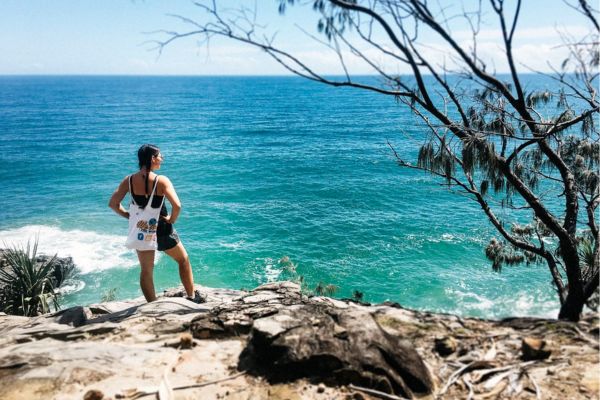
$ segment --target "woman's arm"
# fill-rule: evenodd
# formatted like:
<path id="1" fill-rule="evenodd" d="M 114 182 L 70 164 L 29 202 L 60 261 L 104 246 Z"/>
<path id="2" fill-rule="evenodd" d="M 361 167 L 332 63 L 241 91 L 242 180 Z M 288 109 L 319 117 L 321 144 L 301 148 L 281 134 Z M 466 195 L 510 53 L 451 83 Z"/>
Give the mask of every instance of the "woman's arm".
<path id="1" fill-rule="evenodd" d="M 122 206 L 121 202 L 129 190 L 128 177 L 125 177 L 113 194 L 110 199 L 108 204 L 111 209 L 121 216 L 127 219 L 129 218 L 129 212 Z"/>
<path id="2" fill-rule="evenodd" d="M 170 180 L 166 177 L 162 176 L 160 180 L 163 191 L 164 194 L 171 204 L 172 208 L 171 214 L 168 216 L 163 218 L 165 221 L 171 224 L 174 224 L 178 217 L 180 213 L 181 209 L 181 203 L 175 190 Z"/>

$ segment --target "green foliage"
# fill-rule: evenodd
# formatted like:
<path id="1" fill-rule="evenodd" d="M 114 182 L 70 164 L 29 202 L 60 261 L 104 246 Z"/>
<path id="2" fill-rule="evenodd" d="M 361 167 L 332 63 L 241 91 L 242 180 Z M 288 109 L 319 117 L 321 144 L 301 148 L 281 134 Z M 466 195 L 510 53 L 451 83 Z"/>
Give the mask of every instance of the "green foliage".
<path id="1" fill-rule="evenodd" d="M 525 260 L 524 255 L 517 251 L 512 247 L 507 246 L 505 242 L 497 240 L 496 238 L 492 238 L 485 250 L 486 257 L 492 262 L 492 269 L 497 272 L 501 272 L 503 265 L 513 265 L 521 263 Z"/>
<path id="2" fill-rule="evenodd" d="M 56 256 L 44 261 L 38 261 L 37 254 L 38 242 L 36 238 L 32 246 L 29 241 L 25 248 L 15 247 L 5 249 L 3 253 L 4 267 L 0 269 L 0 307 L 2 311 L 8 314 L 30 316 L 34 316 L 50 312 L 52 308 L 59 310 L 59 294 L 56 290 L 72 272 L 72 268 L 68 267 L 57 271 Z"/>
<path id="3" fill-rule="evenodd" d="M 333 6 L 328 2 L 324 0 L 313 0 L 312 10 L 322 15 L 321 16 L 317 23 L 317 28 L 318 32 L 324 34 L 328 40 L 332 40 L 336 35 L 344 32 L 347 28 L 351 27 L 351 20 L 349 11 L 345 9 Z M 279 0 L 278 11 L 281 14 L 285 14 L 287 6 L 293 6 L 299 0 Z M 355 2 L 351 0 L 350 3 Z"/>
<path id="4" fill-rule="evenodd" d="M 598 191 L 600 178 L 598 169 L 600 165 L 600 143 L 591 139 L 573 136 L 567 136 L 560 148 L 560 155 L 573 172 L 577 183 L 578 187 L 582 189 L 588 194 L 594 194 Z"/>
<path id="5" fill-rule="evenodd" d="M 301 292 L 307 295 L 312 293 L 307 284 L 304 278 L 304 276 L 299 274 L 296 269 L 297 265 L 287 256 L 283 256 L 279 261 L 278 259 L 278 264 L 282 267 L 284 278 L 289 280 L 300 285 Z"/>
<path id="6" fill-rule="evenodd" d="M 339 288 L 335 285 L 331 284 L 326 284 L 321 281 L 319 281 L 319 282 L 315 287 L 313 291 L 315 295 L 320 296 L 331 296 L 335 294 Z"/>
<path id="7" fill-rule="evenodd" d="M 594 243 L 593 238 L 591 232 L 587 231 L 585 234 L 578 238 L 578 253 L 583 266 L 582 270 L 582 274 L 586 280 L 590 279 L 593 272 L 594 258 Z"/>
<path id="8" fill-rule="evenodd" d="M 321 296 L 332 296 L 339 290 L 338 286 L 331 284 L 327 284 L 321 281 L 318 282 L 314 289 L 310 289 L 310 288 L 303 275 L 302 275 L 297 272 L 297 266 L 288 256 L 284 256 L 277 262 L 282 268 L 285 278 L 300 285 L 301 291 L 304 295 L 310 296 L 314 295 Z"/>
<path id="9" fill-rule="evenodd" d="M 485 171 L 488 177 L 493 178 L 499 174 L 495 157 L 496 151 L 494 143 L 489 141 L 482 135 L 475 134 L 465 138 L 462 143 L 462 160 L 466 172 L 473 173 L 477 168 Z"/>
<path id="10" fill-rule="evenodd" d="M 448 149 L 445 137 L 441 137 L 439 141 L 431 141 L 422 146 L 419 150 L 417 164 L 420 167 L 439 174 L 445 177 L 449 182 L 455 171 L 455 161 L 454 156 Z"/>
<path id="11" fill-rule="evenodd" d="M 582 276 L 585 281 L 593 280 L 595 255 L 594 252 L 594 239 L 589 231 L 579 238 L 578 245 L 578 253 L 582 263 Z M 600 285 L 594 292 L 591 297 L 587 300 L 586 305 L 593 310 L 598 310 L 600 303 Z"/>
<path id="12" fill-rule="evenodd" d="M 107 302 L 115 301 L 116 300 L 116 296 L 117 288 L 111 288 L 102 295 L 101 300 L 102 303 Z"/>
<path id="13" fill-rule="evenodd" d="M 543 90 L 545 91 L 532 92 L 526 96 L 526 103 L 528 107 L 537 107 L 542 104 L 547 104 L 553 97 L 552 93 L 547 90 Z"/>
<path id="14" fill-rule="evenodd" d="M 352 298 L 354 301 L 361 302 L 364 300 L 364 294 L 363 292 L 358 290 L 354 290 L 352 294 Z"/>

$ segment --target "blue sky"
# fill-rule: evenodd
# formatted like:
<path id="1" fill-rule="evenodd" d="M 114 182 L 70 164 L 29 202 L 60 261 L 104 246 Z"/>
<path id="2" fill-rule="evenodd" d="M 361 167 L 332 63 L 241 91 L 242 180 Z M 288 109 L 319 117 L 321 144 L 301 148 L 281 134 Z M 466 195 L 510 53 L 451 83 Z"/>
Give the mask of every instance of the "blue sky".
<path id="1" fill-rule="evenodd" d="M 0 55 L 0 74 L 114 74 L 137 75 L 270 75 L 286 74 L 285 70 L 258 50 L 229 41 L 214 41 L 207 52 L 206 47 L 198 47 L 193 37 L 169 45 L 160 58 L 146 41 L 161 37 L 146 33 L 160 29 L 182 29 L 182 24 L 166 14 L 179 14 L 194 18 L 201 15 L 191 1 L 127 0 L 78 1 L 72 0 L 1 0 L 0 5 Z M 589 29 L 578 13 L 557 0 L 525 0 L 517 33 L 519 40 L 514 44 L 520 61 L 533 68 L 547 70 L 547 60 L 558 64 L 563 56 L 557 46 L 560 42 L 557 30 L 583 34 Z M 255 0 L 259 7 L 259 20 L 267 24 L 270 32 L 279 31 L 278 43 L 300 55 L 319 71 L 325 73 L 341 73 L 338 60 L 322 46 L 303 35 L 293 24 L 299 24 L 314 30 L 317 18 L 310 8 L 302 9 L 293 8 L 283 17 L 278 15 L 276 0 Z M 493 40 L 495 26 L 482 26 L 481 40 L 478 46 L 483 54 L 493 61 L 500 49 L 499 44 Z M 368 68 L 355 60 L 348 60 L 348 64 L 356 73 L 369 73 Z M 255 1 L 222 0 L 217 3 L 234 8 L 243 3 L 253 6 Z M 468 45 L 469 35 L 459 29 L 456 34 Z M 505 69 L 498 61 L 497 70 L 501 72 Z M 403 72 L 402 67 L 388 66 L 393 69 Z M 475 0 L 467 0 L 464 4 L 474 4 Z M 436 47 L 436 42 L 432 39 L 428 44 Z"/>

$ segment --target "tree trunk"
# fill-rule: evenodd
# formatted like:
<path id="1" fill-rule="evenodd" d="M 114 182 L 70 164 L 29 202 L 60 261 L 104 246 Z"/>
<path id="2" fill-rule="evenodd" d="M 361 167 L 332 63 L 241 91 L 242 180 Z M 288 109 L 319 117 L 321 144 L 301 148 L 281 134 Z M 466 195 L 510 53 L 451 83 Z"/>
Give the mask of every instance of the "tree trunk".
<path id="1" fill-rule="evenodd" d="M 562 305 L 560 309 L 558 318 L 562 320 L 567 320 L 575 322 L 579 321 L 580 317 L 585 301 L 583 293 L 583 290 L 569 290 L 565 301 Z"/>
<path id="2" fill-rule="evenodd" d="M 566 299 L 561 306 L 558 318 L 575 322 L 579 321 L 580 316 L 584 306 L 586 299 L 584 292 L 584 286 L 582 280 L 579 255 L 577 251 L 577 247 L 574 240 L 560 240 L 560 247 L 567 277 L 568 283 Z"/>

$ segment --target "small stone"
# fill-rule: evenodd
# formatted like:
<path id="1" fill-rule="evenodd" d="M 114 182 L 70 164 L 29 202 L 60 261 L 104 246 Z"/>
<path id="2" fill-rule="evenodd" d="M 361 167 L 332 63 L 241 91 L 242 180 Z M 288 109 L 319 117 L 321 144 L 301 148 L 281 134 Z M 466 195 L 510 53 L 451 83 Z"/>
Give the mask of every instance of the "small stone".
<path id="1" fill-rule="evenodd" d="M 346 329 L 342 327 L 337 324 L 335 324 L 334 327 L 334 336 L 338 338 L 344 339 L 348 337 L 348 333 Z"/>
<path id="2" fill-rule="evenodd" d="M 193 339 L 192 335 L 188 333 L 185 333 L 180 336 L 180 348 L 183 349 L 191 349 L 193 346 Z"/>
<path id="3" fill-rule="evenodd" d="M 586 370 L 581 380 L 581 386 L 588 391 L 596 394 L 600 393 L 600 382 L 598 378 L 600 374 L 600 366 L 596 365 Z"/>
<path id="4" fill-rule="evenodd" d="M 542 360 L 548 358 L 552 352 L 547 343 L 547 342 L 541 339 L 530 337 L 525 337 L 522 341 L 522 358 L 524 361 L 535 360 Z"/>
<path id="5" fill-rule="evenodd" d="M 436 338 L 434 342 L 434 348 L 437 353 L 444 357 L 445 357 L 453 353 L 457 350 L 457 344 L 456 340 L 452 337 L 448 336 L 443 338 Z"/>
<path id="6" fill-rule="evenodd" d="M 561 381 L 564 380 L 569 380 L 571 377 L 571 372 L 567 370 L 563 370 L 557 374 L 557 379 Z"/>
<path id="7" fill-rule="evenodd" d="M 324 392 L 326 388 L 324 384 L 323 383 L 319 383 L 319 385 L 317 387 L 317 391 L 318 393 L 322 393 Z"/>
<path id="8" fill-rule="evenodd" d="M 104 397 L 104 393 L 99 390 L 88 390 L 90 391 L 86 392 L 83 398 L 85 400 L 102 400 Z"/>
<path id="9" fill-rule="evenodd" d="M 201 339 L 206 339 L 211 338 L 220 337 L 225 335 L 225 330 L 221 321 L 216 320 L 216 321 L 211 320 L 209 317 L 203 316 L 193 320 L 190 328 L 194 338 Z"/>

